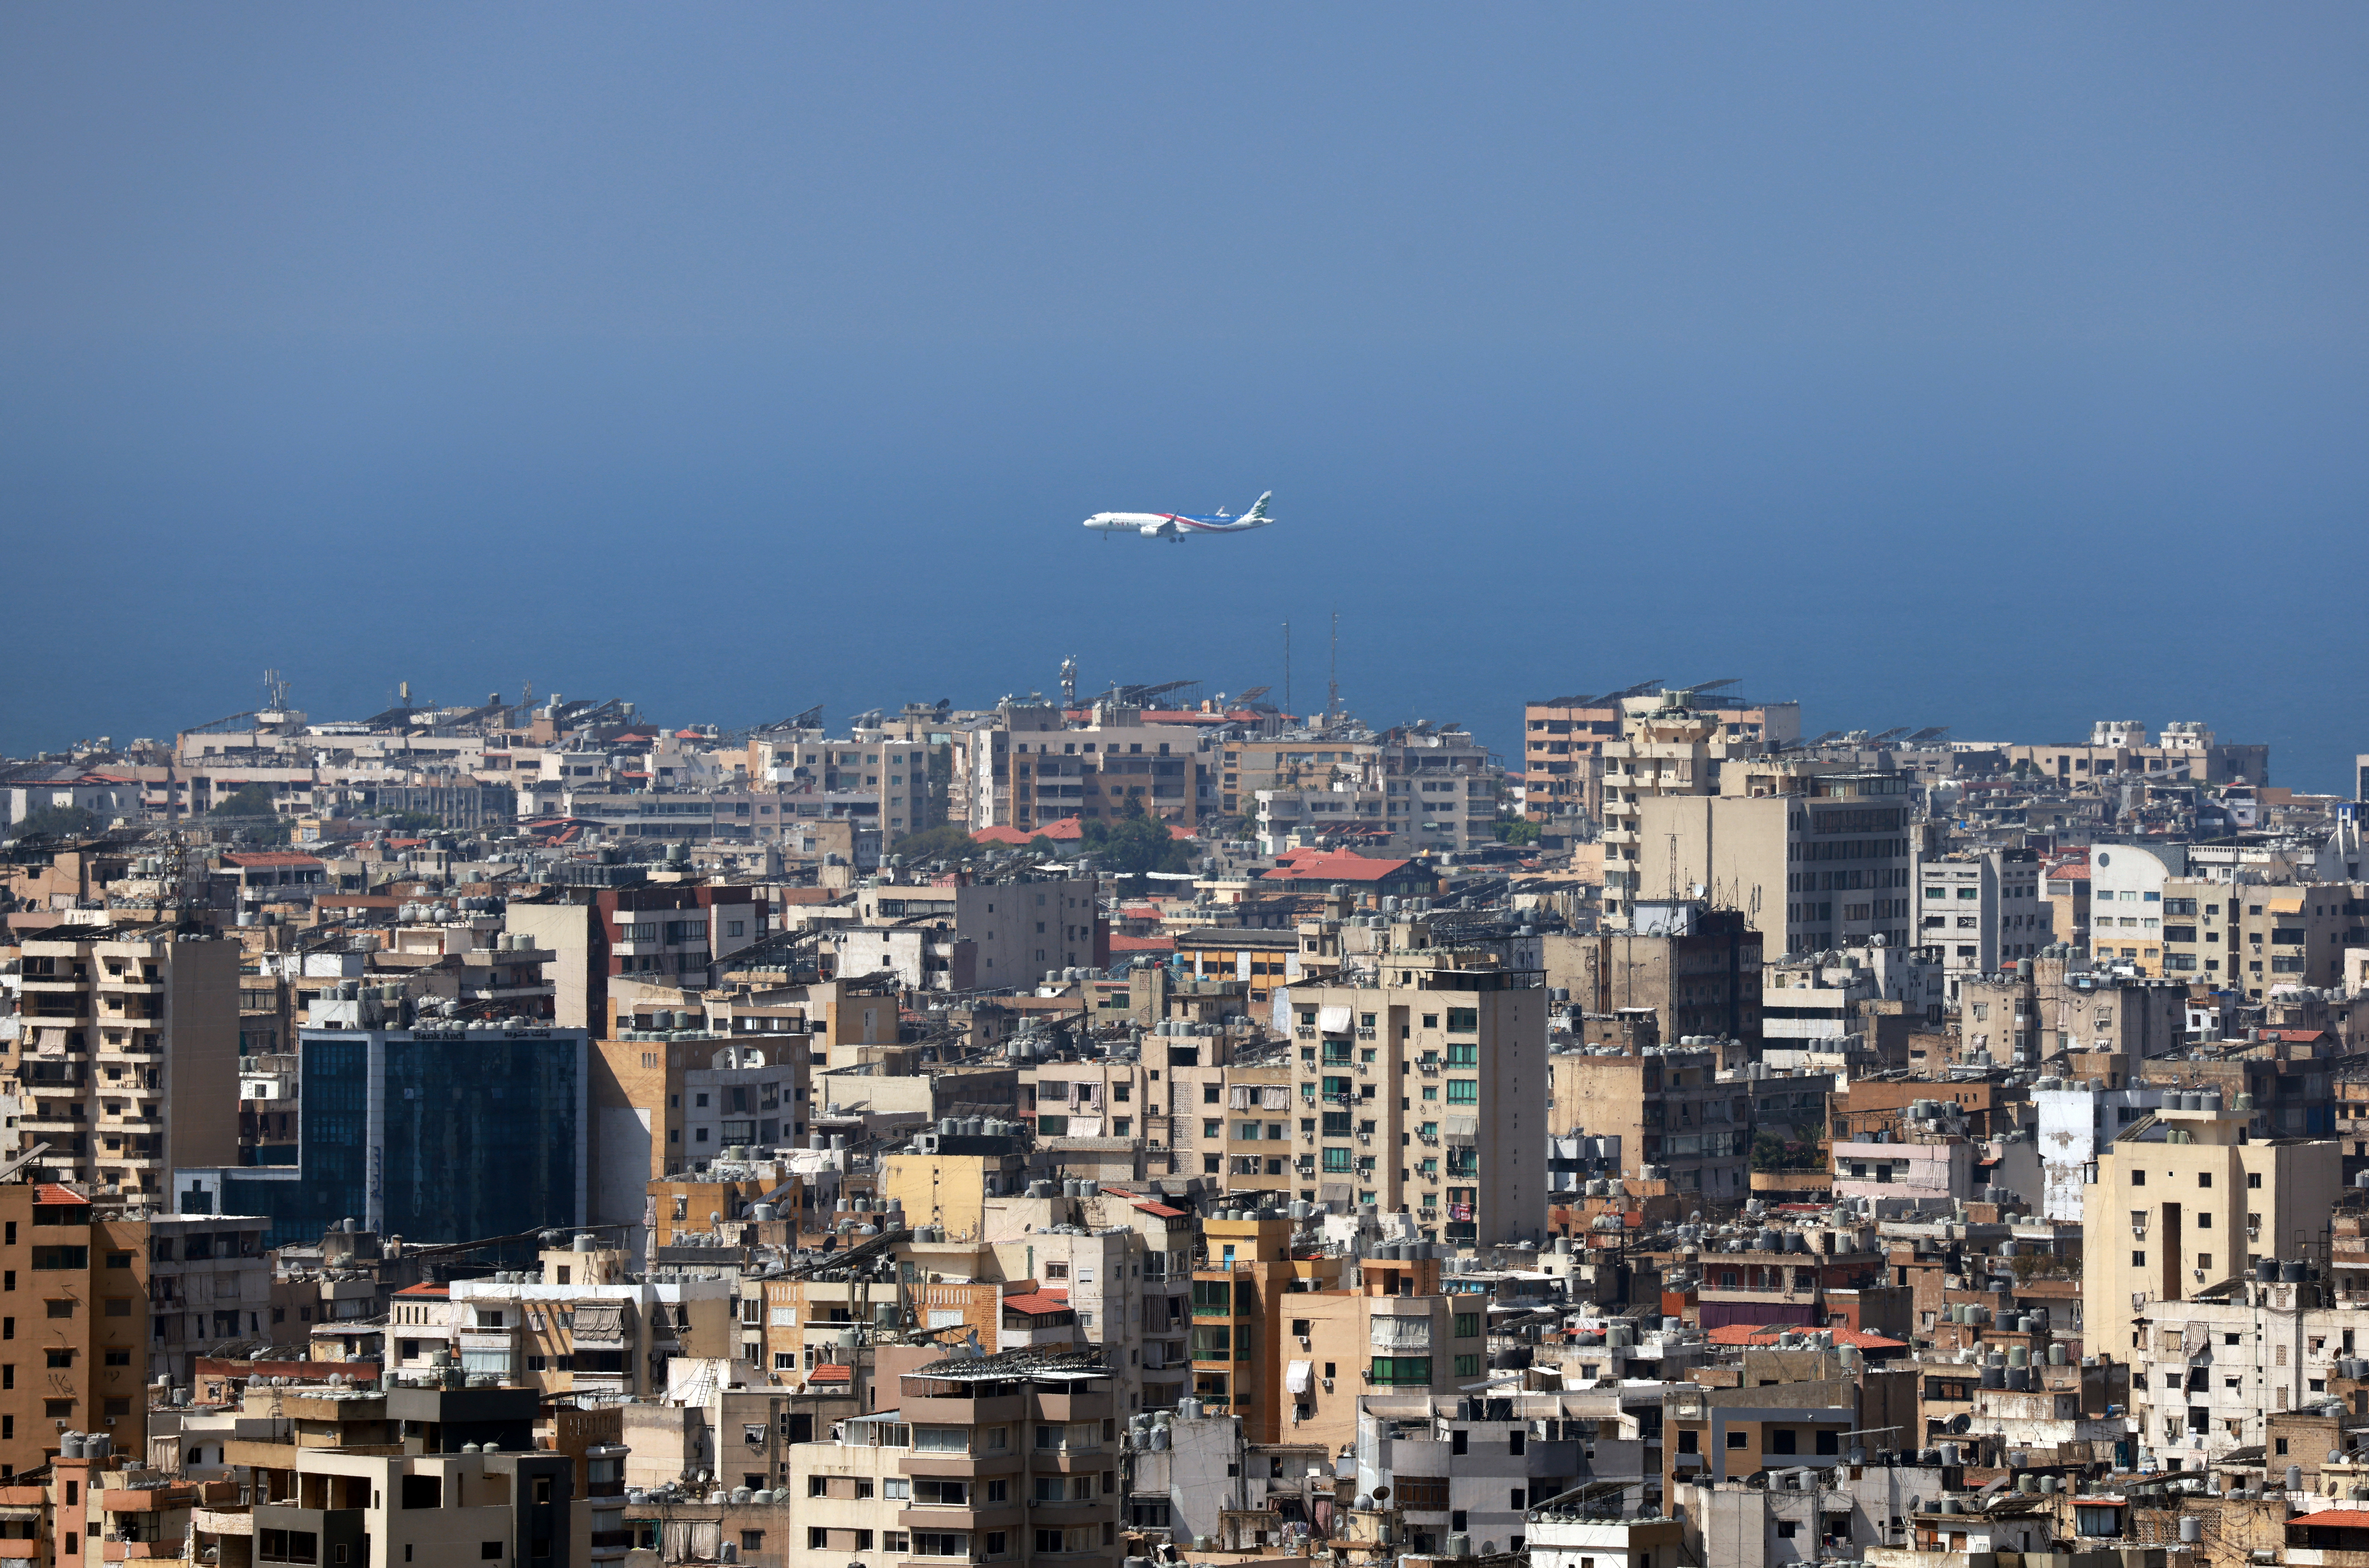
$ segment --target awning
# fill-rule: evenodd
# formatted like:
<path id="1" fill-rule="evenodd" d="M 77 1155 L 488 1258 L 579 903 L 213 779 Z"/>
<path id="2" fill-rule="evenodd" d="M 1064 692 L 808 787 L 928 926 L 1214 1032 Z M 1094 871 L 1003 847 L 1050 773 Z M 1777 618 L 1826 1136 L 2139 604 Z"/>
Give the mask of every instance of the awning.
<path id="1" fill-rule="evenodd" d="M 624 1304 L 617 1302 L 588 1302 L 576 1305 L 573 1310 L 572 1322 L 573 1336 L 577 1339 L 618 1339 L 624 1336 Z"/>
<path id="2" fill-rule="evenodd" d="M 1326 1005 L 1321 1009 L 1320 1028 L 1322 1033 L 1347 1033 L 1351 1026 L 1352 1009 L 1347 1005 Z"/>
<path id="3" fill-rule="evenodd" d="M 1311 1385 L 1312 1362 L 1306 1360 L 1290 1360 L 1287 1366 L 1287 1391 L 1296 1394 L 1303 1394 L 1309 1392 Z"/>
<path id="4" fill-rule="evenodd" d="M 1448 1116 L 1443 1118 L 1441 1124 L 1443 1135 L 1450 1139 L 1477 1140 L 1478 1117 L 1471 1116 Z"/>

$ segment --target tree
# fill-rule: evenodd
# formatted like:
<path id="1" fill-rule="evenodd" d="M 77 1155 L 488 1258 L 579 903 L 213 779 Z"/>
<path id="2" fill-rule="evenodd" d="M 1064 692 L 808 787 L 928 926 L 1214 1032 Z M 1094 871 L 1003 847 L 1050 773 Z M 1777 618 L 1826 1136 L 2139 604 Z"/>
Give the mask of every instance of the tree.
<path id="1" fill-rule="evenodd" d="M 54 805 L 33 810 L 8 830 L 9 837 L 43 836 L 63 839 L 77 838 L 96 831 L 101 824 L 94 814 L 81 807 Z"/>
<path id="2" fill-rule="evenodd" d="M 1179 873 L 1188 868 L 1191 858 L 1184 844 L 1174 838 L 1166 823 L 1143 814 L 1139 807 L 1115 824 L 1094 819 L 1084 824 L 1081 844 L 1100 864 L 1120 876 L 1139 876 L 1148 872 Z"/>
<path id="3" fill-rule="evenodd" d="M 245 785 L 230 795 L 217 802 L 210 814 L 218 817 L 277 817 L 276 798 L 269 785 L 257 783 Z"/>
<path id="4" fill-rule="evenodd" d="M 1505 819 L 1495 823 L 1495 835 L 1501 843 L 1518 846 L 1537 843 L 1541 834 L 1538 824 L 1519 819 Z"/>
<path id="5" fill-rule="evenodd" d="M 908 862 L 967 858 L 978 855 L 978 847 L 967 830 L 956 824 L 945 824 L 908 834 L 893 842 L 892 852 Z"/>

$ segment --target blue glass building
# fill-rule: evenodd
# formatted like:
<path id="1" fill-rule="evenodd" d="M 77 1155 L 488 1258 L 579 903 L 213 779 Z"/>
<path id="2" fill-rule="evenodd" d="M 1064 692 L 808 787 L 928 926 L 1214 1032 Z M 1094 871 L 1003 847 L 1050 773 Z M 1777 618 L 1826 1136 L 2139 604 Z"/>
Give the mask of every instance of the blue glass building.
<path id="1" fill-rule="evenodd" d="M 298 1153 L 294 1166 L 189 1169 L 175 1173 L 176 1207 L 181 1211 L 266 1215 L 273 1220 L 267 1245 L 311 1242 L 344 1219 L 415 1245 L 475 1240 L 585 1223 L 588 1218 L 589 1045 L 583 1029 L 540 1028 L 378 1031 L 304 1030 L 299 1035 Z"/>

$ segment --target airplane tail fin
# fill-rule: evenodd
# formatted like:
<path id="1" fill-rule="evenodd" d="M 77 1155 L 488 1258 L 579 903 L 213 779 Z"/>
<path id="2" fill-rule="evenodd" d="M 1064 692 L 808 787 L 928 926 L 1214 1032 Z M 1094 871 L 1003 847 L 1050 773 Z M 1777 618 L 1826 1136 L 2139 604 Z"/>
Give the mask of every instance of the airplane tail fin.
<path id="1" fill-rule="evenodd" d="M 1246 522 L 1270 523 L 1274 521 L 1267 512 L 1266 507 L 1272 494 L 1270 490 L 1262 494 L 1245 513 L 1241 521 Z"/>

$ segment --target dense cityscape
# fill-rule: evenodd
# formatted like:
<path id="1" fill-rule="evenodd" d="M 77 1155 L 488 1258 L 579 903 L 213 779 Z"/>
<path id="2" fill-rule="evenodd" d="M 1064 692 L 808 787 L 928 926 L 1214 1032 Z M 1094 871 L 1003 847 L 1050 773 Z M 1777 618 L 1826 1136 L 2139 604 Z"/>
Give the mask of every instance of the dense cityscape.
<path id="1" fill-rule="evenodd" d="M 1788 1562 L 2344 1564 L 2368 1548 L 2369 1024 L 2369 901 L 2356 801 L 2276 786 L 2269 750 L 2192 719 L 2104 720 L 2065 740 L 1825 728 L 1735 681 L 1523 701 L 1517 757 L 1450 725 L 1363 723 L 1334 688 L 1317 714 L 1183 680 L 1080 692 L 1072 662 L 1055 686 L 970 711 L 939 702 L 736 729 L 558 693 L 318 715 L 273 671 L 256 707 L 156 739 L 95 739 L 0 770 L 4 1290 L 0 1356 L 0 1553 L 48 1562 L 984 1564 L 1535 1562 L 1545 1568 L 1769 1568 Z"/>

